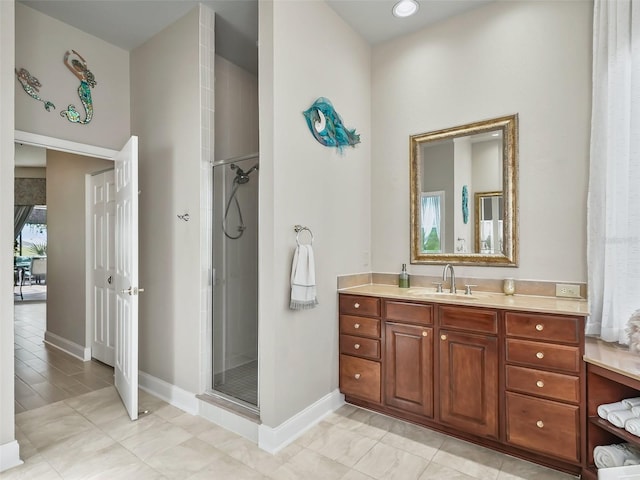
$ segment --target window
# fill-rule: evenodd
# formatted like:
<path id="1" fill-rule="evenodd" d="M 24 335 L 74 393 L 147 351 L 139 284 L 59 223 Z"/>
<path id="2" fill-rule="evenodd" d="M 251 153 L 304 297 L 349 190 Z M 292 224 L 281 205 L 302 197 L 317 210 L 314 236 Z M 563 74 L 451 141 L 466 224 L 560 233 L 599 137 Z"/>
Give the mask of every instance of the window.
<path id="1" fill-rule="evenodd" d="M 422 253 L 442 253 L 444 248 L 444 228 L 442 228 L 444 207 L 444 191 L 437 191 L 435 192 L 423 192 L 421 195 L 421 249 Z"/>

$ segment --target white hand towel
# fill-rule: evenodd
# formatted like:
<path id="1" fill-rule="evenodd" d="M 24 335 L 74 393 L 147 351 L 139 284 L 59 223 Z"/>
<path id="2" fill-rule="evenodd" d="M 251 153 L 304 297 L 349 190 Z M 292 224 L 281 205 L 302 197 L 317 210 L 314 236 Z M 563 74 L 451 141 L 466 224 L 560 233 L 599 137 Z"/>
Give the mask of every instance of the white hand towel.
<path id="1" fill-rule="evenodd" d="M 640 452 L 634 447 L 626 443 L 621 444 L 616 444 L 605 446 L 599 446 L 595 447 L 593 452 L 595 465 L 599 468 L 607 468 L 623 466 L 628 461 L 633 461 L 640 460 Z"/>
<path id="2" fill-rule="evenodd" d="M 315 307 L 318 303 L 316 296 L 315 271 L 315 264 L 313 250 L 311 245 L 298 245 L 294 253 L 291 276 L 291 291 L 290 308 L 294 310 L 310 309 Z"/>
<path id="3" fill-rule="evenodd" d="M 640 436 L 640 418 L 638 418 L 628 419 L 624 426 L 625 430 L 634 435 L 639 436 Z"/>
<path id="4" fill-rule="evenodd" d="M 611 411 L 628 409 L 622 402 L 614 402 L 616 403 L 603 404 L 597 407 L 597 411 L 598 415 L 602 418 L 606 420 L 608 415 Z"/>
<path id="5" fill-rule="evenodd" d="M 617 410 L 609 412 L 608 417 L 607 415 L 607 420 L 614 425 L 619 428 L 624 428 L 627 421 L 636 417 L 630 408 L 623 410 Z"/>
<path id="6" fill-rule="evenodd" d="M 623 399 L 622 402 L 627 408 L 630 408 L 640 406 L 640 397 L 637 397 L 633 398 Z"/>

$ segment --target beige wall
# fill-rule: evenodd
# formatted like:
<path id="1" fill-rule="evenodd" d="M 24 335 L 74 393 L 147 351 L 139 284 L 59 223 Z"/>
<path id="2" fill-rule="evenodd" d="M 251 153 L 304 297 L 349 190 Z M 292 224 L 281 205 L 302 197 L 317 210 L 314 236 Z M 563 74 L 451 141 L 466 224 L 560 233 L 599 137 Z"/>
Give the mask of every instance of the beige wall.
<path id="1" fill-rule="evenodd" d="M 47 318 L 46 335 L 53 334 L 85 348 L 86 312 L 87 295 L 85 281 L 86 236 L 85 211 L 85 175 L 113 168 L 113 162 L 105 160 L 47 150 L 47 235 L 48 239 L 47 256 Z"/>
<path id="2" fill-rule="evenodd" d="M 140 345 L 139 360 L 140 370 L 190 392 L 200 393 L 200 369 L 207 366 L 200 363 L 200 320 L 203 280 L 200 272 L 206 266 L 200 256 L 200 221 L 200 187 L 201 137 L 200 124 L 199 25 L 198 8 L 196 8 L 131 53 L 132 134 L 139 136 L 140 286 L 146 290 L 140 297 Z M 178 220 L 177 214 L 190 214 L 189 222 Z"/>
<path id="3" fill-rule="evenodd" d="M 0 227 L 2 234 L 0 240 L 0 410 L 0 471 L 11 467 L 20 462 L 18 455 L 18 447 L 15 441 L 14 412 L 14 358 L 13 287 L 12 262 L 13 240 L 8 232 L 13 232 L 14 138 L 14 119 L 13 115 L 14 97 L 13 84 L 15 80 L 13 71 L 14 57 L 14 0 L 0 1 Z"/>
<path id="4" fill-rule="evenodd" d="M 261 420 L 265 426 L 277 426 L 338 387 L 338 349 L 336 275 L 369 270 L 370 217 L 370 162 L 373 138 L 371 131 L 370 47 L 323 2 L 260 2 L 260 97 L 261 161 L 259 266 L 260 288 L 259 328 Z M 316 278 L 319 304 L 317 308 L 305 311 L 289 311 L 291 265 L 296 235 L 293 228 L 297 224 L 308 226 L 315 236 Z M 335 149 L 322 146 L 313 137 L 302 114 L 321 95 L 331 100 L 347 127 L 358 129 L 362 143 L 339 154 Z M 322 37 L 320 52 L 330 52 L 330 57 L 322 57 L 310 41 L 310 32 L 332 32 Z"/>
<path id="5" fill-rule="evenodd" d="M 372 119 L 373 126 L 372 181 L 372 231 L 373 271 L 395 272 L 409 260 L 409 181 L 408 136 L 514 113 L 519 113 L 520 268 L 456 267 L 457 272 L 467 277 L 498 278 L 507 276 L 523 279 L 586 282 L 586 209 L 590 116 L 592 4 L 583 0 L 571 2 L 541 1 L 493 2 L 409 36 L 373 48 Z M 410 266 L 412 274 L 441 275 L 442 266 Z"/>
<path id="6" fill-rule="evenodd" d="M 120 150 L 129 138 L 129 53 L 48 16 L 21 4 L 16 4 L 15 57 L 16 69 L 25 68 L 42 83 L 39 94 L 43 99 L 52 101 L 56 108 L 47 113 L 42 102 L 36 101 L 24 92 L 14 75 L 15 92 L 15 129 L 76 142 Z M 85 114 L 77 92 L 79 81 L 62 63 L 66 50 L 76 49 L 85 59 L 97 82 L 96 87 L 91 89 L 94 108 L 94 116 L 91 122 L 85 125 L 71 123 L 59 114 L 73 103 L 83 119 Z"/>

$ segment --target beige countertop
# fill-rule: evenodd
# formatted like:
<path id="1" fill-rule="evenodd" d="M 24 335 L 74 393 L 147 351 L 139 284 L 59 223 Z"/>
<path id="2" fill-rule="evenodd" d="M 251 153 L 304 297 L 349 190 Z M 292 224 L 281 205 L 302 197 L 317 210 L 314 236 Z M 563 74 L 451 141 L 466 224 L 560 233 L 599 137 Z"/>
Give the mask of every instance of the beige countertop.
<path id="1" fill-rule="evenodd" d="M 419 287 L 403 289 L 393 285 L 373 284 L 339 289 L 339 293 L 402 299 L 407 300 L 416 300 L 437 303 L 468 305 L 535 312 L 565 314 L 584 316 L 588 315 L 588 304 L 586 300 L 580 299 L 571 299 L 525 295 L 516 295 L 508 296 L 501 293 L 475 291 L 469 296 L 465 295 L 463 290 L 455 294 L 451 294 L 446 291 L 441 294 L 436 293 L 434 289 Z"/>
<path id="2" fill-rule="evenodd" d="M 627 348 L 603 341 L 597 338 L 587 337 L 585 340 L 585 348 L 584 361 L 621 374 L 630 378 L 640 381 L 640 355 L 629 352 Z"/>

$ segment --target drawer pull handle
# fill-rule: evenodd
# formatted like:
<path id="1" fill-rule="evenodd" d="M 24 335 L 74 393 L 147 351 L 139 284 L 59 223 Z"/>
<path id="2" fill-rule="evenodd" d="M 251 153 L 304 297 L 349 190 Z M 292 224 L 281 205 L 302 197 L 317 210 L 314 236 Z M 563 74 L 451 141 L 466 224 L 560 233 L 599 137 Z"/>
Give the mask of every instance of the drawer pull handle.
<path id="1" fill-rule="evenodd" d="M 360 344 L 357 344 L 357 342 L 354 346 L 354 347 L 356 350 L 360 348 Z"/>
<path id="2" fill-rule="evenodd" d="M 360 304 L 359 303 L 355 303 L 354 306 L 354 308 L 358 309 L 360 306 Z"/>
<path id="3" fill-rule="evenodd" d="M 539 428 L 543 428 L 544 426 L 544 424 L 542 420 L 538 420 L 536 423 L 537 427 Z"/>
<path id="4" fill-rule="evenodd" d="M 428 332 L 427 331 L 423 331 L 422 334 L 423 337 L 427 337 L 428 336 Z"/>
<path id="5" fill-rule="evenodd" d="M 542 331 L 544 329 L 544 325 L 542 324 L 537 324 L 535 328 L 536 328 L 537 331 Z"/>
<path id="6" fill-rule="evenodd" d="M 544 353 L 542 352 L 538 352 L 537 351 L 536 356 L 539 359 L 543 359 L 544 357 Z"/>
<path id="7" fill-rule="evenodd" d="M 441 340 L 445 340 L 447 339 L 447 335 L 443 335 L 445 334 L 441 335 Z"/>
<path id="8" fill-rule="evenodd" d="M 355 323 L 354 326 L 355 329 L 359 329 L 360 328 L 360 324 L 359 323 Z"/>
<path id="9" fill-rule="evenodd" d="M 542 388 L 544 387 L 544 382 L 542 380 L 538 380 L 536 383 L 537 387 Z"/>
<path id="10" fill-rule="evenodd" d="M 354 376 L 355 379 L 358 380 L 360 379 L 361 375 L 362 374 L 356 373 Z"/>

